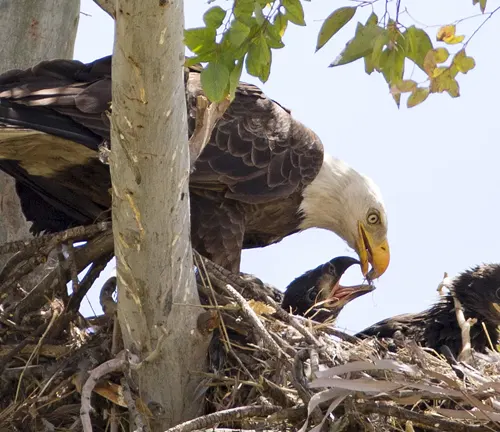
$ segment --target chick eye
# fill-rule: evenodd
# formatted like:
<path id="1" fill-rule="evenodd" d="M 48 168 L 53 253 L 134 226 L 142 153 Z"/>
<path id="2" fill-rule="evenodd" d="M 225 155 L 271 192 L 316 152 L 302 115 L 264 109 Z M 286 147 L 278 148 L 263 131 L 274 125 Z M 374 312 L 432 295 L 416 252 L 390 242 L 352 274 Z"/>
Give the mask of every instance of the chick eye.
<path id="1" fill-rule="evenodd" d="M 317 300 L 316 299 L 317 294 L 315 289 L 309 289 L 306 296 L 308 301 L 311 301 L 309 302 L 313 303 Z"/>
<path id="2" fill-rule="evenodd" d="M 367 219 L 368 223 L 374 225 L 374 224 L 378 224 L 380 221 L 380 217 L 377 213 L 373 212 L 372 212 L 368 214 Z"/>

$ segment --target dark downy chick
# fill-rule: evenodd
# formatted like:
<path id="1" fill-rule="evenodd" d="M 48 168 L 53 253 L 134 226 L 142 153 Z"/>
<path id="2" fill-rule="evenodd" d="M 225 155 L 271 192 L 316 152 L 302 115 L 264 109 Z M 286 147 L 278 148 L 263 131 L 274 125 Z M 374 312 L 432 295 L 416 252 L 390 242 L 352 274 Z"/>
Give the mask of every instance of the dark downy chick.
<path id="1" fill-rule="evenodd" d="M 349 287 L 340 286 L 340 280 L 342 276 L 348 268 L 355 264 L 360 265 L 359 261 L 353 258 L 345 256 L 341 256 L 333 259 L 328 262 L 308 271 L 289 284 L 286 290 L 282 304 L 284 309 L 298 315 L 301 315 L 322 322 L 335 319 L 346 304 L 355 299 L 374 290 L 374 285 L 365 284 Z"/>
<path id="2" fill-rule="evenodd" d="M 484 323 L 494 346 L 499 338 L 498 324 L 500 326 L 500 264 L 482 264 L 462 273 L 454 279 L 450 287 L 450 293 L 442 297 L 439 302 L 425 311 L 415 314 L 404 314 L 383 320 L 356 334 L 360 338 L 375 336 L 382 338 L 410 338 L 422 346 L 446 353 L 446 345 L 456 359 L 462 348 L 461 330 L 457 321 L 453 298 L 454 294 L 460 302 L 464 311 L 465 319 L 476 318 L 478 322 L 470 328 L 471 347 L 478 352 L 485 352 L 490 345 L 482 323 Z"/>

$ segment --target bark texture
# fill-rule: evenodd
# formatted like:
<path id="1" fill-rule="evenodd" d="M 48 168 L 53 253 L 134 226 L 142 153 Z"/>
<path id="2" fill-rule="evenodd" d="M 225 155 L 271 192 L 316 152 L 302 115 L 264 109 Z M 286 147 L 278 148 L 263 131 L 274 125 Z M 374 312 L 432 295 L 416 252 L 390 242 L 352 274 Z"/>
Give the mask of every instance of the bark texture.
<path id="1" fill-rule="evenodd" d="M 72 58 L 79 18 L 80 0 L 1 0 L 0 5 L 0 65 L 0 73 L 17 68 L 28 68 L 44 60 L 58 58 Z M 15 188 L 14 180 L 0 171 L 0 244 L 29 237 L 29 225 L 22 214 Z M 8 256 L 0 256 L 0 269 L 2 268 Z"/>
<path id="2" fill-rule="evenodd" d="M 116 0 L 115 43 L 113 61 L 112 150 L 110 159 L 113 201 L 113 223 L 118 286 L 118 316 L 126 347 L 146 360 L 137 372 L 137 380 L 143 401 L 157 408 L 152 429 L 160 431 L 198 415 L 204 399 L 199 377 L 191 373 L 204 370 L 209 339 L 197 331 L 196 322 L 201 310 L 195 284 L 190 240 L 189 189 L 189 157 L 183 69 L 184 54 L 183 37 L 183 0 Z"/>

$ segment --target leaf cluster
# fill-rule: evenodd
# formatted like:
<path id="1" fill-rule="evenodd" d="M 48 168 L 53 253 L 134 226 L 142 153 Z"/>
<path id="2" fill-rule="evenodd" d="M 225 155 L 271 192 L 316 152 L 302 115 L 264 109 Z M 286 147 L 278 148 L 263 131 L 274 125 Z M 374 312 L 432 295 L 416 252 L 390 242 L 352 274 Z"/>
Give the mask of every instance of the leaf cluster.
<path id="1" fill-rule="evenodd" d="M 413 107 L 423 102 L 432 93 L 448 93 L 452 98 L 461 95 L 457 77 L 459 73 L 465 74 L 476 66 L 474 59 L 466 54 L 465 36 L 456 34 L 456 24 L 446 25 L 440 28 L 435 37 L 436 47 L 427 31 L 414 25 L 406 27 L 399 22 L 399 8 L 394 19 L 389 18 L 386 1 L 386 11 L 381 19 L 373 10 L 365 23 L 357 22 L 353 36 L 329 67 L 341 66 L 363 59 L 365 72 L 369 75 L 376 71 L 383 76 L 398 107 L 403 93 L 409 93 L 406 107 Z M 202 63 L 206 64 L 201 74 L 202 85 L 207 96 L 212 102 L 218 102 L 227 97 L 233 98 L 244 69 L 264 83 L 268 80 L 271 70 L 273 50 L 285 47 L 283 39 L 289 23 L 299 26 L 306 26 L 302 0 L 234 0 L 233 8 L 226 10 L 219 6 L 213 6 L 203 15 L 204 27 L 185 30 L 185 45 L 196 55 L 186 60 L 186 66 Z M 373 3 L 365 2 L 355 6 L 343 6 L 333 11 L 323 22 L 317 38 L 316 51 L 321 49 L 342 29 L 351 22 L 360 8 Z M 425 79 L 420 83 L 405 75 L 406 70 L 413 70 L 412 63 L 425 74 Z M 481 12 L 485 12 L 486 0 L 473 0 L 473 5 L 479 4 Z M 458 52 L 450 53 L 446 47 L 460 45 Z M 490 13 L 482 25 L 496 10 Z"/>
<path id="2" fill-rule="evenodd" d="M 186 61 L 186 67 L 199 63 L 208 63 L 201 73 L 202 85 L 208 98 L 214 102 L 219 102 L 227 96 L 233 97 L 244 67 L 249 74 L 258 78 L 264 83 L 269 79 L 272 61 L 272 50 L 280 49 L 285 46 L 282 40 L 289 23 L 305 27 L 304 11 L 300 0 L 281 0 L 270 3 L 266 0 L 236 0 L 231 10 L 225 10 L 219 6 L 212 7 L 205 13 L 203 19 L 206 26 L 185 30 L 185 45 L 196 55 Z"/>

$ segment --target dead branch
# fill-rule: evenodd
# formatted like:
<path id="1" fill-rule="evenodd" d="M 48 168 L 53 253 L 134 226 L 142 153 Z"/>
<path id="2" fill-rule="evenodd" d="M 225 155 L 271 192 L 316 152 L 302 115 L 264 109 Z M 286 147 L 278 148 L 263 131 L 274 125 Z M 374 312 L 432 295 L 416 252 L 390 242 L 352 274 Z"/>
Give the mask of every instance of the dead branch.
<path id="1" fill-rule="evenodd" d="M 129 385 L 125 377 L 120 380 L 123 391 L 123 397 L 128 407 L 131 418 L 135 426 L 134 431 L 141 432 L 146 432 L 150 429 L 146 427 L 141 415 L 138 410 Z"/>
<path id="2" fill-rule="evenodd" d="M 115 19 L 115 4 L 113 0 L 94 0 L 95 3 L 108 14 L 111 18 Z"/>
<path id="3" fill-rule="evenodd" d="M 111 227 L 111 222 L 100 222 L 93 225 L 75 227 L 55 234 L 49 234 L 24 241 L 16 241 L 7 243 L 0 245 L 0 255 L 6 254 L 23 252 L 25 255 L 20 259 L 26 259 L 30 254 L 52 242 L 55 244 L 59 244 L 71 241 L 76 242 L 90 239 L 102 232 L 109 230 Z"/>
<path id="4" fill-rule="evenodd" d="M 196 118 L 195 129 L 189 140 L 190 158 L 191 173 L 193 171 L 196 161 L 209 141 L 213 130 L 217 122 L 223 115 L 230 104 L 229 97 L 220 102 L 209 103 L 208 99 L 202 95 L 198 95 L 196 102 Z"/>
<path id="5" fill-rule="evenodd" d="M 107 361 L 101 364 L 91 371 L 88 378 L 82 388 L 81 395 L 81 403 L 80 416 L 84 432 L 93 432 L 92 423 L 90 418 L 91 406 L 91 394 L 98 381 L 105 375 L 115 371 L 123 371 L 129 363 L 130 353 L 124 349 L 113 359 Z"/>
<path id="6" fill-rule="evenodd" d="M 229 294 L 239 305 L 243 313 L 250 321 L 253 325 L 258 334 L 261 336 L 264 343 L 269 349 L 276 353 L 276 355 L 281 356 L 287 358 L 288 356 L 280 347 L 271 336 L 265 328 L 260 320 L 253 310 L 248 304 L 247 301 L 230 285 L 228 284 L 224 287 Z"/>
<path id="7" fill-rule="evenodd" d="M 461 330 L 462 344 L 462 349 L 458 357 L 458 360 L 468 364 L 472 358 L 472 353 L 470 337 L 470 327 L 475 324 L 477 320 L 475 318 L 471 319 L 465 319 L 463 308 L 460 302 L 457 297 L 453 295 L 455 310 L 457 321 Z"/>
<path id="8" fill-rule="evenodd" d="M 244 418 L 259 417 L 266 417 L 275 413 L 281 410 L 281 407 L 277 406 L 258 406 L 249 406 L 230 409 L 213 413 L 185 422 L 167 430 L 166 432 L 190 432 L 202 429 L 211 428 L 218 424 L 223 422 L 238 421 Z"/>
<path id="9" fill-rule="evenodd" d="M 83 279 L 77 292 L 73 293 L 69 301 L 68 308 L 68 312 L 77 312 L 80 308 L 81 302 L 101 273 L 106 267 L 108 263 L 113 257 L 112 253 L 100 257 L 93 262 L 91 267 Z"/>
<path id="10" fill-rule="evenodd" d="M 393 417 L 406 421 L 410 421 L 414 424 L 422 427 L 428 430 L 439 432 L 443 431 L 464 432 L 492 432 L 492 428 L 487 426 L 467 424 L 446 419 L 440 416 L 412 411 L 405 408 L 378 402 L 365 402 L 354 404 L 355 409 L 360 413 L 365 415 L 370 414 L 376 414 Z"/>

